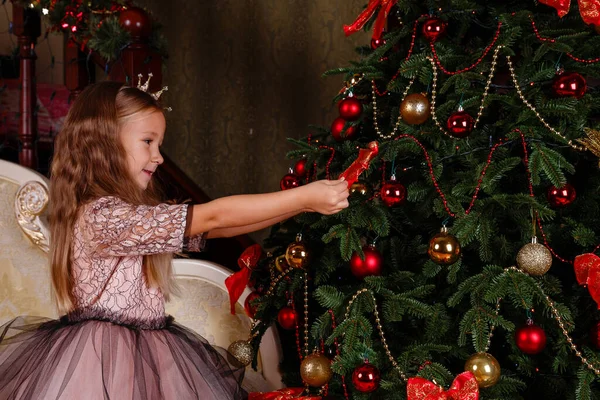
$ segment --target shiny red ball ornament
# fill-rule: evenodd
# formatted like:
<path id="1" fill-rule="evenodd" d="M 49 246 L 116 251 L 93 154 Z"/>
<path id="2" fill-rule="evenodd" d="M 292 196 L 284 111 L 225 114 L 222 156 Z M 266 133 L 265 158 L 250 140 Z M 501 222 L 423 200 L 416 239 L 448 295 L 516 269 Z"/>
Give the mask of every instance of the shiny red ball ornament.
<path id="1" fill-rule="evenodd" d="M 361 365 L 354 369 L 352 376 L 352 383 L 356 390 L 363 393 L 369 393 L 374 391 L 378 389 L 381 377 L 379 369 L 368 362 Z"/>
<path id="2" fill-rule="evenodd" d="M 286 190 L 294 188 L 300 186 L 300 181 L 297 175 L 296 175 L 292 173 L 288 173 L 282 178 L 280 182 L 280 186 L 281 190 Z"/>
<path id="3" fill-rule="evenodd" d="M 587 90 L 587 86 L 586 81 L 584 77 L 578 73 L 574 72 L 564 73 L 555 77 L 552 87 L 553 91 L 557 96 L 566 97 L 574 97 L 578 99 L 584 96 Z"/>
<path id="4" fill-rule="evenodd" d="M 306 159 L 300 159 L 300 160 L 296 162 L 293 168 L 293 172 L 296 176 L 300 177 L 304 177 L 306 175 L 307 171 L 306 165 L 307 161 Z"/>
<path id="5" fill-rule="evenodd" d="M 259 293 L 255 292 L 251 292 L 246 298 L 244 304 L 244 308 L 246 313 L 250 318 L 254 318 L 254 316 L 258 308 L 258 302 L 254 302 L 252 301 L 261 297 Z"/>
<path id="6" fill-rule="evenodd" d="M 122 11 L 119 15 L 119 22 L 125 31 L 129 32 L 132 37 L 148 38 L 151 34 L 152 30 L 152 26 L 150 18 L 146 11 L 137 7 L 132 7 Z"/>
<path id="7" fill-rule="evenodd" d="M 422 29 L 423 36 L 430 42 L 435 42 L 445 35 L 447 26 L 447 23 L 441 19 L 436 17 L 427 19 L 423 24 Z"/>
<path id="8" fill-rule="evenodd" d="M 590 341 L 593 346 L 597 349 L 600 349 L 600 322 L 598 323 L 592 327 L 590 334 Z"/>
<path id="9" fill-rule="evenodd" d="M 389 181 L 382 185 L 380 192 L 380 196 L 382 201 L 387 205 L 385 206 L 391 207 L 403 204 L 406 200 L 407 195 L 407 191 L 404 185 L 397 181 L 393 175 Z"/>
<path id="10" fill-rule="evenodd" d="M 546 335 L 544 330 L 540 327 L 532 323 L 534 322 L 528 322 L 528 324 L 515 330 L 515 341 L 517 346 L 523 353 L 530 354 L 538 354 L 545 348 L 546 342 Z"/>
<path id="11" fill-rule="evenodd" d="M 381 37 L 378 39 L 373 38 L 371 41 L 371 48 L 374 50 L 386 44 L 386 41 Z"/>
<path id="12" fill-rule="evenodd" d="M 347 121 L 354 121 L 360 118 L 363 108 L 361 102 L 354 97 L 348 97 L 339 102 L 338 108 L 340 116 Z"/>
<path id="13" fill-rule="evenodd" d="M 281 327 L 287 330 L 291 330 L 296 328 L 297 322 L 297 313 L 292 307 L 286 306 L 281 309 L 278 314 L 277 320 Z"/>
<path id="14" fill-rule="evenodd" d="M 571 184 L 567 183 L 562 188 L 557 188 L 554 186 L 550 187 L 547 192 L 547 198 L 549 202 L 552 207 L 565 207 L 571 204 L 576 198 L 576 193 L 575 189 Z"/>
<path id="15" fill-rule="evenodd" d="M 448 118 L 446 126 L 448 131 L 450 135 L 456 138 L 464 138 L 470 135 L 474 127 L 475 121 L 473 117 L 464 111 L 457 111 Z"/>
<path id="16" fill-rule="evenodd" d="M 356 133 L 356 126 L 349 126 L 344 132 L 344 128 L 347 122 L 343 117 L 337 117 L 333 122 L 331 126 L 331 131 L 332 135 L 336 141 L 340 142 L 348 139 L 352 139 Z"/>
<path id="17" fill-rule="evenodd" d="M 351 273 L 357 278 L 362 279 L 368 276 L 380 276 L 383 264 L 383 258 L 381 254 L 374 245 L 369 245 L 364 247 L 363 246 L 364 260 L 361 257 L 357 252 L 354 252 L 350 260 Z"/>

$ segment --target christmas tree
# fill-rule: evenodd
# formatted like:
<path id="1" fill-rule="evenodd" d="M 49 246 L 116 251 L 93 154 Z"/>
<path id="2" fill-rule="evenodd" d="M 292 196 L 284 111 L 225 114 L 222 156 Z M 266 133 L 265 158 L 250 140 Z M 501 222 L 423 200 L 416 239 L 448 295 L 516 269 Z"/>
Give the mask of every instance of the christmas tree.
<path id="1" fill-rule="evenodd" d="M 282 178 L 282 190 L 321 178 L 335 179 L 351 165 L 365 170 L 351 187 L 350 207 L 336 215 L 304 214 L 275 227 L 263 247 L 273 249 L 254 270 L 257 292 L 252 302 L 257 322 L 250 343 L 256 347 L 264 330 L 275 321 L 291 335 L 284 337 L 286 383 L 330 398 L 375 399 L 591 399 L 600 396 L 599 320 L 600 288 L 600 258 L 593 254 L 600 248 L 600 176 L 597 157 L 600 153 L 600 92 L 594 87 L 600 77 L 600 3 L 596 1 L 520 0 L 449 0 L 445 1 L 371 0 L 353 24 L 344 27 L 347 35 L 365 29 L 373 38 L 347 66 L 327 73 L 340 75 L 345 83 L 334 100 L 340 114 L 330 127 L 318 128 L 303 140 L 295 140 L 293 172 Z"/>

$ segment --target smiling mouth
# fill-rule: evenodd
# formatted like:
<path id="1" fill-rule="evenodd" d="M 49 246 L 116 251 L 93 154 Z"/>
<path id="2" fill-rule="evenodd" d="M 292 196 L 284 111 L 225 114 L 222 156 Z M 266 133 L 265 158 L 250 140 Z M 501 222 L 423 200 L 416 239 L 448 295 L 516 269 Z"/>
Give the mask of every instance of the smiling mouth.
<path id="1" fill-rule="evenodd" d="M 150 170 L 143 169 L 143 173 L 144 172 L 150 176 L 152 176 L 154 172 L 152 171 L 148 171 Z"/>

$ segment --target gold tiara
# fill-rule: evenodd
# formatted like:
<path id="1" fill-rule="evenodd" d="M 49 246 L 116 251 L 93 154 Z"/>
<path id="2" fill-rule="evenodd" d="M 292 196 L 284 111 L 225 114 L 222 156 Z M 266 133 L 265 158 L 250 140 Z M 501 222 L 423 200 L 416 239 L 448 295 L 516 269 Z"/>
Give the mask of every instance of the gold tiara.
<path id="1" fill-rule="evenodd" d="M 146 82 L 142 84 L 142 80 L 143 76 L 142 73 L 138 74 L 138 80 L 137 89 L 138 89 L 147 93 L 151 96 L 156 100 L 160 100 L 159 99 L 163 92 L 168 91 L 168 86 L 164 86 L 163 88 L 156 92 L 152 93 L 148 91 L 151 78 L 154 76 L 151 72 L 148 75 Z M 165 107 L 166 111 L 172 111 L 171 107 Z"/>

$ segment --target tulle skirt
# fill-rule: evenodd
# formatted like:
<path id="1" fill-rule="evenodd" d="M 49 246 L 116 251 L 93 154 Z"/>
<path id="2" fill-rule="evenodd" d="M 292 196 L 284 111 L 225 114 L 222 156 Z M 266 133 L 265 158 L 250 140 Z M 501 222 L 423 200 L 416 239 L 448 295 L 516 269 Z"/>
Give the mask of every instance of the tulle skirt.
<path id="1" fill-rule="evenodd" d="M 31 400 L 73 399 L 148 400 L 174 399 L 178 400 L 195 399 L 211 400 L 244 399 L 248 396 L 240 387 L 244 368 L 232 366 L 228 361 L 225 350 L 211 346 L 206 340 L 192 331 L 168 319 L 162 329 L 141 329 L 100 320 L 84 320 L 75 322 L 64 317 L 59 320 L 20 317 L 0 327 L 0 400 L 24 399 Z"/>

